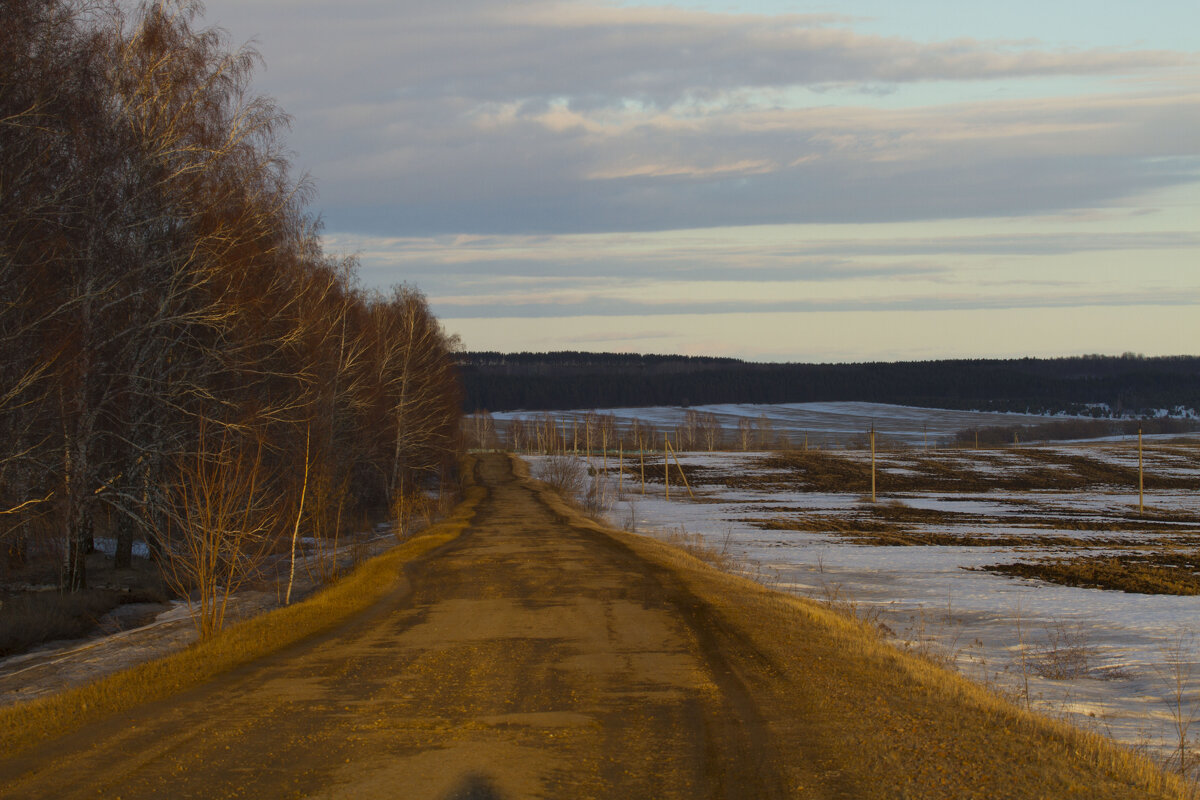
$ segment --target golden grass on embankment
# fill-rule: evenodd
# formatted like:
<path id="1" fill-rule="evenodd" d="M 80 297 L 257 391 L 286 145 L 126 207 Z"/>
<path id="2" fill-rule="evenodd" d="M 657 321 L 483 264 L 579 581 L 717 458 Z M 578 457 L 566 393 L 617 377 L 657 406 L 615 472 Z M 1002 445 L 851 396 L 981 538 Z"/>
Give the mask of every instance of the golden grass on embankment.
<path id="1" fill-rule="evenodd" d="M 61 736 L 92 721 L 189 689 L 222 673 L 324 631 L 371 605 L 395 589 L 403 565 L 453 540 L 468 527 L 485 489 L 468 484 L 463 501 L 444 519 L 418 535 L 368 561 L 337 582 L 301 602 L 234 624 L 208 641 L 202 641 L 181 652 L 122 671 L 85 686 L 0 710 L 0 753 L 11 755 L 46 740 Z M 466 463 L 463 471 L 469 475 L 474 464 Z"/>
<path id="2" fill-rule="evenodd" d="M 872 627 L 812 601 L 770 589 L 741 576 L 722 572 L 682 550 L 654 539 L 606 527 L 588 518 L 543 483 L 528 480 L 552 510 L 573 525 L 608 535 L 648 562 L 664 567 L 716 614 L 732 669 L 751 693 L 778 746 L 783 768 L 801 797 L 821 786 L 840 795 L 868 798 L 1194 798 L 1190 786 L 1146 758 L 1101 736 L 1023 709 L 990 690 L 940 666 L 886 644 Z M 528 467 L 515 463 L 517 474 L 528 479 Z"/>

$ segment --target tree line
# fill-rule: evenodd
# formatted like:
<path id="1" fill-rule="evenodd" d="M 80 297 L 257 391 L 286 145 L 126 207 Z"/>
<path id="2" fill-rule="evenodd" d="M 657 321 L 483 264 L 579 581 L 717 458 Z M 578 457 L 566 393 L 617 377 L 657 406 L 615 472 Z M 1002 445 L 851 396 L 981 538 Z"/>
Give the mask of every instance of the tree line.
<path id="1" fill-rule="evenodd" d="M 734 359 L 550 352 L 546 353 L 463 353 L 458 356 L 464 389 L 464 409 L 469 413 L 479 410 L 498 411 L 701 405 L 728 403 L 785 403 L 853 400 L 941 408 L 1096 416 L 1142 416 L 1160 410 L 1188 409 L 1200 413 L 1200 357 L 1089 356 L 1053 359 L 970 359 L 889 363 L 818 364 L 745 362 Z"/>
<path id="2" fill-rule="evenodd" d="M 318 223 L 306 209 L 312 184 L 293 176 L 283 139 L 290 118 L 272 101 L 251 91 L 257 53 L 230 47 L 223 31 L 202 26 L 196 2 L 150 2 L 128 12 L 109 0 L 6 0 L 0 32 L 0 535 L 10 566 L 50 555 L 61 560 L 62 587 L 74 590 L 87 586 L 86 557 L 99 530 L 116 538 L 116 564 L 129 565 L 135 539 L 142 539 L 190 591 L 207 579 L 223 584 L 249 550 L 296 542 L 298 536 L 330 537 L 371 515 L 408 513 L 436 483 L 449 481 L 458 443 L 460 396 L 450 340 L 416 289 L 403 285 L 383 294 L 358 287 L 355 262 L 322 252 Z"/>
<path id="3" fill-rule="evenodd" d="M 969 446 L 973 443 L 986 446 L 1006 445 L 1010 443 L 1078 440 L 1117 436 L 1185 434 L 1200 430 L 1200 421 L 1190 418 L 1153 417 L 1140 419 L 1083 419 L 1055 420 L 1032 425 L 990 426 L 960 430 L 955 434 L 955 442 L 961 446 Z"/>

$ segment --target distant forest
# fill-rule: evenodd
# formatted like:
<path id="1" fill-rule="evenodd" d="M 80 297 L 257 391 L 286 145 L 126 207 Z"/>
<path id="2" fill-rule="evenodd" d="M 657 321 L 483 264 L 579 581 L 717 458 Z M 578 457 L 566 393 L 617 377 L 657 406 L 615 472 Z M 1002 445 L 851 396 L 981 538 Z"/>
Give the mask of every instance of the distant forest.
<path id="1" fill-rule="evenodd" d="M 831 364 L 757 363 L 728 358 L 565 352 L 504 354 L 493 352 L 458 353 L 465 412 L 656 406 L 692 406 L 725 403 L 786 403 L 832 401 L 865 401 L 927 407 L 1034 413 L 1064 413 L 1100 417 L 1153 415 L 1164 409 L 1200 411 L 1200 357 L 1089 356 L 1049 359 L 968 359 L 912 362 Z"/>

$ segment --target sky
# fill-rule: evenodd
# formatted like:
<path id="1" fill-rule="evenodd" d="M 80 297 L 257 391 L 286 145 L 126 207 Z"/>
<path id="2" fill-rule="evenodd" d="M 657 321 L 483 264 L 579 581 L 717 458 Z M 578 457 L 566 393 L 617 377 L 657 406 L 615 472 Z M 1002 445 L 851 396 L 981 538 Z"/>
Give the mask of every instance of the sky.
<path id="1" fill-rule="evenodd" d="M 845 361 L 1136 353 L 1163 355 L 1200 353 L 1200 5 L 1191 0 L 1015 0 L 983 4 L 944 0 L 680 0 L 672 4 L 600 0 L 207 0 L 205 20 L 260 51 L 264 61 L 254 90 L 274 97 L 294 119 L 288 140 L 296 168 L 314 179 L 327 252 L 357 255 L 363 286 L 415 285 L 466 350 L 581 350 L 733 356 L 762 361 Z"/>

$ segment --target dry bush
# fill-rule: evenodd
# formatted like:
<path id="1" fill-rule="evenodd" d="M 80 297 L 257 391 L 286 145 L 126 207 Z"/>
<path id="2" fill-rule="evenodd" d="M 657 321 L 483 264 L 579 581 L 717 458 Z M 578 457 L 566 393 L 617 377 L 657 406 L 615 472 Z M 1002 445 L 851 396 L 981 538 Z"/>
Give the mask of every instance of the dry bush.
<path id="1" fill-rule="evenodd" d="M 965 625 L 962 619 L 954 615 L 951 600 L 948 595 L 945 608 L 939 612 L 929 611 L 923 606 L 910 619 L 910 624 L 905 633 L 903 644 L 905 650 L 939 666 L 949 669 L 958 669 L 959 660 L 970 647 L 980 646 L 978 640 L 965 644 L 962 639 Z"/>
<path id="2" fill-rule="evenodd" d="M 592 478 L 581 504 L 585 513 L 595 519 L 600 520 L 607 516 L 615 501 L 615 492 L 607 475 L 599 471 Z"/>
<path id="3" fill-rule="evenodd" d="M 161 563 L 164 579 L 176 593 L 186 598 L 202 639 L 212 638 L 222 627 L 229 599 L 240 586 L 257 574 L 271 540 L 270 533 L 277 521 L 263 459 L 263 442 L 246 441 L 226 431 L 217 439 L 209 439 L 202 428 L 199 447 L 193 456 L 178 460 L 178 481 L 173 489 L 173 531 L 166 544 L 166 554 Z"/>
<path id="4" fill-rule="evenodd" d="M 417 528 L 428 526 L 436 514 L 436 502 L 422 492 L 411 492 L 397 495 L 393 500 L 390 508 L 392 532 L 398 541 L 403 541 L 411 536 Z"/>
<path id="5" fill-rule="evenodd" d="M 637 501 L 631 498 L 626 500 L 626 513 L 622 525 L 623 530 L 630 532 L 637 532 Z"/>
<path id="6" fill-rule="evenodd" d="M 681 525 L 658 535 L 658 539 L 684 551 L 701 561 L 728 573 L 740 575 L 765 585 L 770 583 L 777 577 L 768 573 L 760 563 L 738 555 L 733 552 L 733 526 L 727 527 L 719 540 L 715 541 L 697 533 L 690 533 Z"/>
<path id="7" fill-rule="evenodd" d="M 1196 771 L 1200 763 L 1200 757 L 1197 753 L 1197 739 L 1190 733 L 1200 716 L 1200 694 L 1193 685 L 1198 666 L 1192 656 L 1195 643 L 1195 633 L 1184 630 L 1171 639 L 1162 647 L 1162 660 L 1155 668 L 1156 676 L 1165 691 L 1162 700 L 1168 711 L 1175 734 L 1172 753 L 1166 760 L 1166 768 L 1176 771 L 1180 776 L 1197 780 Z"/>
<path id="8" fill-rule="evenodd" d="M 579 497 L 583 493 L 587 479 L 587 469 L 585 463 L 575 456 L 560 454 L 545 457 L 538 462 L 534 476 L 572 500 Z"/>
<path id="9" fill-rule="evenodd" d="M 1090 674 L 1096 653 L 1096 647 L 1091 644 L 1086 630 L 1078 624 L 1072 626 L 1061 620 L 1055 620 L 1045 631 L 1045 641 L 1032 647 L 1032 667 L 1034 672 L 1042 677 L 1057 680 L 1067 680 L 1084 677 Z"/>

